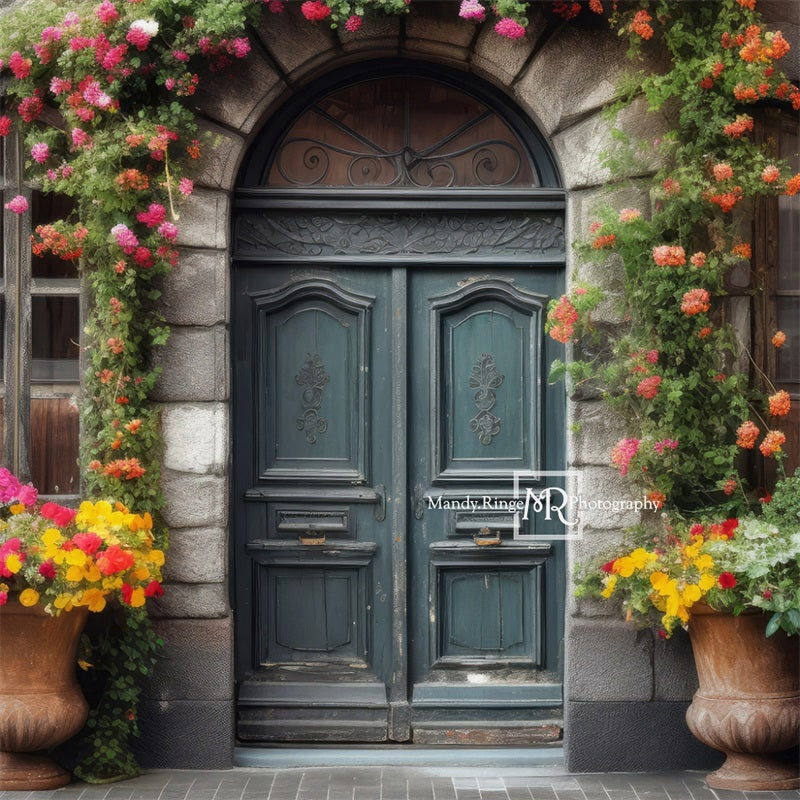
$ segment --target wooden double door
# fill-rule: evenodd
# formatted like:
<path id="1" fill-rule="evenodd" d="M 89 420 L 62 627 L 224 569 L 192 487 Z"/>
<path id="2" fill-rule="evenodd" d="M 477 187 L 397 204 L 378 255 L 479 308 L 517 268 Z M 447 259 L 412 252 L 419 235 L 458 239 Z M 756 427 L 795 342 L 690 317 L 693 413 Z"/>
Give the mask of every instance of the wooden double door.
<path id="1" fill-rule="evenodd" d="M 538 252 L 515 246 L 485 261 L 457 252 L 442 262 L 363 255 L 310 255 L 264 244 L 269 237 L 253 235 L 274 212 L 246 210 L 239 215 L 233 285 L 234 393 L 234 590 L 237 627 L 237 722 L 239 739 L 248 742 L 298 742 L 527 743 L 557 739 L 560 733 L 563 613 L 565 586 L 564 550 L 555 525 L 531 514 L 514 535 L 514 475 L 563 469 L 564 398 L 561 388 L 547 385 L 545 370 L 558 351 L 543 331 L 547 300 L 563 291 L 563 236 L 560 213 L 519 212 L 517 223 L 525 231 L 538 224 L 550 237 Z M 343 212 L 324 238 L 333 242 L 354 236 L 354 224 Z M 392 215 L 395 240 L 403 237 L 427 215 Z M 508 224 L 478 214 L 469 219 L 469 229 Z M 488 533 L 501 544 L 476 544 L 475 535 Z M 428 220 L 435 230 L 456 220 Z"/>

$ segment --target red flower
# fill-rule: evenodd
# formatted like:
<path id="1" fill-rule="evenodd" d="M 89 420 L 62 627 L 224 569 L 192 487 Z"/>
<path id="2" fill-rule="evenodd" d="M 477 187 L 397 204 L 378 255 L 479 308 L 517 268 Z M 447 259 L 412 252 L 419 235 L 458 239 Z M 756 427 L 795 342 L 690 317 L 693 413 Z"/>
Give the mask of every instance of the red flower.
<path id="1" fill-rule="evenodd" d="M 41 516 L 51 520 L 59 527 L 64 527 L 68 525 L 76 515 L 77 511 L 74 509 L 64 507 L 52 502 L 45 502 L 40 509 Z"/>
<path id="2" fill-rule="evenodd" d="M 48 560 L 40 564 L 38 571 L 40 575 L 46 578 L 51 580 L 55 578 L 56 573 L 55 566 L 52 560 Z"/>
<path id="3" fill-rule="evenodd" d="M 161 585 L 158 581 L 153 580 L 145 587 L 144 591 L 145 597 L 161 597 L 164 593 L 163 589 Z"/>
<path id="4" fill-rule="evenodd" d="M 85 553 L 90 555 L 98 551 L 103 544 L 103 540 L 98 534 L 91 532 L 75 534 L 71 539 L 77 547 Z"/>
<path id="5" fill-rule="evenodd" d="M 324 19 L 331 14 L 331 9 L 319 0 L 306 0 L 301 6 L 301 12 L 306 19 L 310 21 L 319 21 Z"/>
<path id="6" fill-rule="evenodd" d="M 721 588 L 726 589 L 732 588 L 736 586 L 737 582 L 735 577 L 732 573 L 728 572 L 722 572 L 718 578 L 718 582 Z"/>
<path id="7" fill-rule="evenodd" d="M 125 571 L 135 563 L 135 559 L 132 553 L 123 550 L 117 545 L 112 545 L 97 556 L 96 563 L 101 573 L 105 575 L 110 575 Z"/>

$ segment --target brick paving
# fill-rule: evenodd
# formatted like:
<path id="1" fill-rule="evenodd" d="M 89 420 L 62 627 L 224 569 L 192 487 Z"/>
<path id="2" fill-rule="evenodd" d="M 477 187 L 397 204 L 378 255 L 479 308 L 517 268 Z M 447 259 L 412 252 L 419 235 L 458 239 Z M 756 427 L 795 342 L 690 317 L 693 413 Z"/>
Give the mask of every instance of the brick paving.
<path id="1" fill-rule="evenodd" d="M 0 800 L 800 800 L 800 791 L 768 792 L 713 791 L 706 786 L 702 772 L 567 774 L 556 769 L 411 767 L 364 766 L 360 767 L 315 767 L 280 769 L 237 768 L 229 771 L 190 771 L 154 770 L 134 779 L 101 786 L 75 783 L 57 790 L 32 792 L 0 792 Z"/>

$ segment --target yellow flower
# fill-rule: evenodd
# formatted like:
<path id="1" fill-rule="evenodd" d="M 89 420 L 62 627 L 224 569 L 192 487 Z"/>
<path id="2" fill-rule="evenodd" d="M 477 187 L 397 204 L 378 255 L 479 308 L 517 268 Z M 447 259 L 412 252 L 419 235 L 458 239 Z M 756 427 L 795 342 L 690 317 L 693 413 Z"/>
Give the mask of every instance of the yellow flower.
<path id="1" fill-rule="evenodd" d="M 74 595 L 63 593 L 57 596 L 53 602 L 54 607 L 67 611 L 72 610 L 74 603 Z"/>
<path id="2" fill-rule="evenodd" d="M 707 554 L 701 554 L 695 559 L 694 564 L 695 567 L 702 572 L 704 572 L 712 568 L 714 564 L 713 558 Z"/>
<path id="3" fill-rule="evenodd" d="M 689 584 L 682 593 L 682 598 L 684 605 L 688 608 L 702 597 L 702 592 L 698 585 L 694 584 Z"/>
<path id="4" fill-rule="evenodd" d="M 83 606 L 87 606 L 90 612 L 100 612 L 105 608 L 106 604 L 104 593 L 99 589 L 92 588 L 83 592 L 80 603 Z"/>
<path id="5" fill-rule="evenodd" d="M 605 587 L 600 594 L 605 598 L 610 597 L 613 592 L 617 582 L 617 575 L 611 575 L 607 578 Z"/>
<path id="6" fill-rule="evenodd" d="M 77 565 L 71 565 L 68 569 L 65 577 L 68 582 L 75 583 L 79 583 L 83 578 L 84 573 L 82 567 Z"/>
<path id="7" fill-rule="evenodd" d="M 149 563 L 153 564 L 159 567 L 164 565 L 165 561 L 165 557 L 163 551 L 155 549 L 151 551 L 148 559 Z"/>
<path id="8" fill-rule="evenodd" d="M 5 565 L 7 569 L 10 573 L 14 574 L 18 573 L 22 565 L 20 560 L 16 553 L 11 553 L 6 559 Z"/>
<path id="9" fill-rule="evenodd" d="M 20 593 L 19 600 L 20 604 L 24 606 L 29 607 L 36 605 L 39 600 L 39 594 L 34 588 L 26 588 Z"/>
<path id="10" fill-rule="evenodd" d="M 698 582 L 698 585 L 703 594 L 707 593 L 708 591 L 716 585 L 716 580 L 714 576 L 708 573 L 704 573 L 700 578 Z"/>
<path id="11" fill-rule="evenodd" d="M 145 603 L 145 597 L 143 588 L 137 587 L 132 591 L 131 596 L 129 602 L 130 606 L 135 607 L 142 607 Z"/>
<path id="12" fill-rule="evenodd" d="M 622 557 L 615 562 L 614 567 L 614 571 L 623 577 L 630 577 L 634 571 L 642 569 L 646 564 L 655 560 L 656 555 L 647 551 L 643 548 L 637 548 L 628 556 Z"/>
<path id="13" fill-rule="evenodd" d="M 81 550 L 76 548 L 67 552 L 66 559 L 67 564 L 81 567 L 86 563 L 87 557 L 86 553 Z"/>
<path id="14" fill-rule="evenodd" d="M 16 515 L 24 513 L 26 509 L 26 505 L 20 503 L 9 506 L 9 510 L 12 515 Z"/>

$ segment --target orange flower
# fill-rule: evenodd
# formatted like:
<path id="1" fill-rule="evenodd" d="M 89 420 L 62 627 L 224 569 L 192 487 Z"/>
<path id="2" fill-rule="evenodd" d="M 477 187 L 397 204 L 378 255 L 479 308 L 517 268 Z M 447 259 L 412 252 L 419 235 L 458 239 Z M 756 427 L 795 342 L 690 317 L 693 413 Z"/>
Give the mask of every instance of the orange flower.
<path id="1" fill-rule="evenodd" d="M 716 180 L 721 181 L 731 178 L 733 175 L 733 169 L 729 164 L 725 162 L 714 164 L 713 169 L 713 173 Z"/>
<path id="2" fill-rule="evenodd" d="M 685 293 L 682 298 L 681 309 L 687 316 L 695 315 L 703 312 L 707 312 L 710 308 L 710 296 L 708 290 L 701 288 L 697 288 Z"/>
<path id="3" fill-rule="evenodd" d="M 781 446 L 785 443 L 786 439 L 785 435 L 779 431 L 769 431 L 765 436 L 759 448 L 761 452 L 765 457 L 769 457 L 781 451 Z"/>
<path id="4" fill-rule="evenodd" d="M 784 193 L 789 196 L 793 196 L 800 192 L 800 173 L 798 173 L 787 180 L 786 185 L 785 191 Z"/>
<path id="5" fill-rule="evenodd" d="M 736 443 L 740 448 L 747 449 L 753 449 L 760 433 L 759 429 L 752 421 L 748 420 L 741 425 L 736 430 L 737 438 Z"/>
<path id="6" fill-rule="evenodd" d="M 771 342 L 775 348 L 781 348 L 786 341 L 786 334 L 782 331 L 778 330 L 772 337 Z"/>
<path id="7" fill-rule="evenodd" d="M 747 260 L 751 259 L 752 255 L 752 251 L 750 243 L 739 243 L 732 248 L 732 254 L 740 257 Z"/>
<path id="8" fill-rule="evenodd" d="M 711 327 L 707 326 L 704 326 L 698 333 L 698 337 L 700 338 L 704 338 L 710 335 L 712 331 Z"/>
<path id="9" fill-rule="evenodd" d="M 658 490 L 653 490 L 647 493 L 647 499 L 652 502 L 656 509 L 660 509 L 663 505 L 666 499 L 666 495 Z"/>
<path id="10" fill-rule="evenodd" d="M 612 234 L 597 236 L 591 245 L 595 249 L 602 249 L 614 246 L 616 239 L 616 235 Z"/>
<path id="11" fill-rule="evenodd" d="M 790 396 L 787 391 L 781 390 L 768 398 L 770 414 L 775 417 L 784 416 L 789 413 L 791 406 Z"/>

